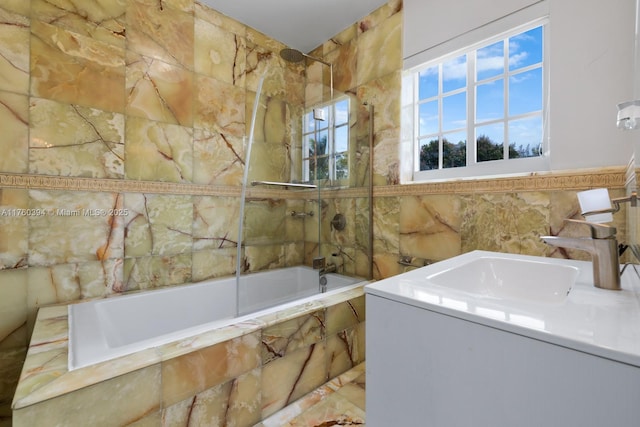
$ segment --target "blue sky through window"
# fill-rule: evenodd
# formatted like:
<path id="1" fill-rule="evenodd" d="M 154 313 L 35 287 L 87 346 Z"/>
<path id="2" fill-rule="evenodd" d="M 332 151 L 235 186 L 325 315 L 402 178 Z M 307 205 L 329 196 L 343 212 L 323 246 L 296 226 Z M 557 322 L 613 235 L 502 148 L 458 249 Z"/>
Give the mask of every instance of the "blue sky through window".
<path id="1" fill-rule="evenodd" d="M 419 135 L 431 140 L 473 124 L 475 138 L 484 135 L 497 145 L 502 145 L 508 134 L 509 144 L 515 144 L 516 148 L 531 149 L 540 145 L 543 137 L 542 113 L 544 100 L 543 77 L 543 27 L 540 26 L 479 48 L 475 52 L 475 68 L 471 74 L 476 82 L 467 82 L 468 66 L 474 63 L 465 53 L 420 71 L 418 77 L 418 105 Z M 475 116 L 467 120 L 469 90 L 473 90 Z M 529 155 L 539 155 L 537 151 Z"/>

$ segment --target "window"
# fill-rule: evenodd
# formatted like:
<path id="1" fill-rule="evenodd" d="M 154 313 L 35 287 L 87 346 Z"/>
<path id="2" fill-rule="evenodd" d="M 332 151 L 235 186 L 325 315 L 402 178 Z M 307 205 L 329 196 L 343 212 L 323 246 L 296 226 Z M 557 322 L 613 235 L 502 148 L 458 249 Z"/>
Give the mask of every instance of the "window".
<path id="1" fill-rule="evenodd" d="M 410 141 L 413 154 L 413 180 L 493 175 L 528 172 L 546 169 L 548 152 L 545 121 L 547 74 L 545 40 L 546 22 L 538 21 L 451 54 L 441 57 L 405 72 L 403 79 L 403 139 Z"/>
<path id="2" fill-rule="evenodd" d="M 349 132 L 349 98 L 342 98 L 325 105 L 317 107 L 306 112 L 303 119 L 303 173 L 305 181 L 313 181 L 326 179 L 335 180 L 347 179 L 349 172 L 348 168 Z"/>

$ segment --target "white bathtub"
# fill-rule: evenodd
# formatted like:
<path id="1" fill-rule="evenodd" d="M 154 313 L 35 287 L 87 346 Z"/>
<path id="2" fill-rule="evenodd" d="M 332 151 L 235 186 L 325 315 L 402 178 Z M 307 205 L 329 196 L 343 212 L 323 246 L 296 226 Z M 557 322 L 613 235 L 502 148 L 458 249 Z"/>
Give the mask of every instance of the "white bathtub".
<path id="1" fill-rule="evenodd" d="M 69 350 L 68 367 L 70 371 L 154 347 L 241 321 L 313 299 L 318 295 L 319 285 L 318 271 L 302 266 L 250 274 L 240 277 L 240 317 L 235 317 L 236 303 L 235 277 L 211 280 L 192 284 L 69 305 Z M 342 291 L 351 285 L 355 285 L 363 279 L 328 274 L 327 294 Z"/>

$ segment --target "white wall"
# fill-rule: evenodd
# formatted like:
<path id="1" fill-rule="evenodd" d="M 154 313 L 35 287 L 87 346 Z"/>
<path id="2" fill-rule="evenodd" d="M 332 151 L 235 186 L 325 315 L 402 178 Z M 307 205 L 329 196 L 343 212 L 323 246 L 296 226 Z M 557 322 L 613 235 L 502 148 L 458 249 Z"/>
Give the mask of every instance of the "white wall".
<path id="1" fill-rule="evenodd" d="M 635 29 L 635 0 L 547 0 L 550 20 L 550 104 L 551 170 L 560 170 L 627 165 L 633 150 L 631 139 L 633 132 L 623 132 L 616 128 L 616 104 L 633 98 L 633 64 Z M 424 49 L 439 50 L 442 44 L 539 1 L 535 0 L 428 0 L 404 0 L 404 52 L 405 66 L 414 65 Z"/>

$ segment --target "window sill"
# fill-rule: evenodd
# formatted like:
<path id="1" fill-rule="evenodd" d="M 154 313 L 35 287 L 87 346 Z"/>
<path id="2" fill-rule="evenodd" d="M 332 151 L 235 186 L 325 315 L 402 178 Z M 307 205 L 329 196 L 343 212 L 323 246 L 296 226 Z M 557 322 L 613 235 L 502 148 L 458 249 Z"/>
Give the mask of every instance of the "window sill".
<path id="1" fill-rule="evenodd" d="M 403 184 L 419 183 L 442 182 L 466 180 L 479 180 L 531 176 L 550 171 L 549 158 L 543 157 L 491 161 L 466 167 L 413 172 L 413 178 Z"/>

